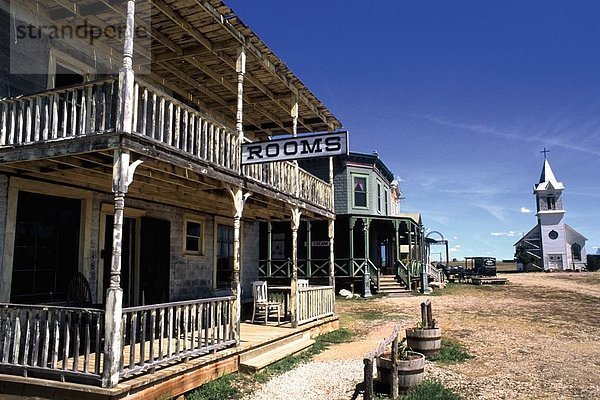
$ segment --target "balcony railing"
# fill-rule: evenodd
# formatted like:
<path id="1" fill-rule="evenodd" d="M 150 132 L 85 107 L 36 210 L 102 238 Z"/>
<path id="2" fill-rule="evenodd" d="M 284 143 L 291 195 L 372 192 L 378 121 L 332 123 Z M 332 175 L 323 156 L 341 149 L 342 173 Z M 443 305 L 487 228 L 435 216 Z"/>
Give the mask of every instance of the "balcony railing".
<path id="1" fill-rule="evenodd" d="M 241 174 L 248 179 L 262 184 L 274 190 L 290 195 L 298 194 L 299 199 L 329 210 L 333 211 L 333 190 L 328 183 L 299 168 L 296 179 L 296 166 L 290 162 L 279 162 L 241 166 L 241 144 L 237 133 L 199 111 L 137 79 L 134 86 L 133 99 L 133 132 L 171 147 L 235 174 Z M 118 110 L 118 79 L 112 78 L 43 92 L 0 100 L 0 147 L 7 147 L 67 139 L 107 132 L 117 132 Z"/>

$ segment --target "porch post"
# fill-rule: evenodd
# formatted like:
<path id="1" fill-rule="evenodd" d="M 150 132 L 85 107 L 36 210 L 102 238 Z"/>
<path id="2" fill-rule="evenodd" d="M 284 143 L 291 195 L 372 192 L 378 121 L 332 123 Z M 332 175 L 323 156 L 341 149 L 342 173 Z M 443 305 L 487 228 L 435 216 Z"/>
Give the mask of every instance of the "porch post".
<path id="1" fill-rule="evenodd" d="M 354 231 L 355 219 L 351 217 L 349 219 L 349 264 L 348 269 L 349 277 L 353 277 L 353 273 L 354 251 Z"/>
<path id="2" fill-rule="evenodd" d="M 298 230 L 300 223 L 301 212 L 297 206 L 292 209 L 291 227 L 292 231 L 292 263 L 291 286 L 290 302 L 291 314 L 291 324 L 293 328 L 298 327 L 298 280 L 297 273 L 298 261 L 297 252 Z"/>
<path id="3" fill-rule="evenodd" d="M 306 255 L 306 278 L 310 278 L 312 274 L 312 231 L 311 222 L 307 220 L 306 223 L 306 240 L 307 244 Z"/>
<path id="4" fill-rule="evenodd" d="M 119 382 L 120 362 L 122 351 L 122 335 L 121 328 L 123 291 L 120 285 L 121 261 L 121 252 L 123 229 L 123 222 L 124 200 L 135 169 L 140 162 L 136 162 L 130 166 L 130 154 L 118 148 L 114 153 L 112 189 L 114 193 L 115 209 L 113 231 L 113 244 L 109 286 L 107 290 L 105 310 L 105 322 L 104 369 L 102 373 L 102 386 L 109 388 L 114 386 Z M 135 5 L 135 0 L 129 0 L 127 4 L 126 27 L 123 55 L 123 65 L 119 73 L 119 114 L 117 120 L 117 130 L 126 133 L 132 133 L 134 73 L 132 68 L 133 52 L 133 40 Z"/>
<path id="5" fill-rule="evenodd" d="M 266 277 L 271 277 L 272 273 L 272 258 L 271 260 L 272 254 L 272 225 L 271 221 L 267 221 L 267 258 Z"/>
<path id="6" fill-rule="evenodd" d="M 369 222 L 370 222 L 368 218 L 364 218 L 363 220 L 364 222 L 363 226 L 364 244 L 365 261 L 370 258 L 369 255 Z"/>
<path id="7" fill-rule="evenodd" d="M 297 129 L 299 113 L 298 112 L 299 108 L 298 104 L 298 100 L 296 96 L 292 96 L 292 107 L 290 111 L 290 114 L 292 118 L 292 136 L 295 137 L 297 136 Z M 298 197 L 300 196 L 300 178 L 299 165 L 297 160 L 292 160 L 295 168 L 295 196 Z"/>
<path id="8" fill-rule="evenodd" d="M 246 192 L 244 195 L 242 188 L 228 189 L 234 203 L 234 223 L 233 252 L 233 267 L 231 287 L 232 295 L 235 296 L 232 307 L 232 317 L 234 318 L 235 328 L 233 331 L 234 337 L 236 341 L 236 345 L 239 344 L 240 338 L 241 304 L 240 270 L 241 249 L 240 242 L 241 219 L 245 202 L 250 194 Z"/>
<path id="9" fill-rule="evenodd" d="M 243 122 L 243 87 L 246 63 L 246 57 L 245 48 L 242 46 L 238 51 L 236 62 L 237 84 L 237 98 L 236 121 L 236 130 L 238 137 L 238 150 L 241 151 L 241 147 L 244 141 Z"/>
<path id="10" fill-rule="evenodd" d="M 413 241 L 412 234 L 412 222 L 410 221 L 408 221 L 408 260 L 409 262 L 413 260 L 413 250 L 412 239 Z"/>
<path id="11" fill-rule="evenodd" d="M 334 286 L 334 295 L 335 293 L 335 254 L 334 250 L 335 220 L 331 218 L 328 222 L 329 253 L 329 286 Z M 331 189 L 332 195 L 332 199 L 334 196 L 334 166 L 333 157 L 329 157 L 329 182 Z"/>
<path id="12" fill-rule="evenodd" d="M 335 286 L 335 263 L 334 242 L 334 219 L 330 219 L 328 222 L 328 226 L 329 248 L 329 286 Z M 334 294 L 335 292 L 335 287 L 334 288 Z"/>
<path id="13" fill-rule="evenodd" d="M 397 264 L 401 261 L 400 259 L 401 255 L 400 250 L 400 227 L 401 225 L 399 221 L 394 220 L 393 222 L 394 226 L 395 234 L 395 255 L 396 261 L 395 260 L 396 271 L 397 276 L 398 274 L 398 266 Z"/>

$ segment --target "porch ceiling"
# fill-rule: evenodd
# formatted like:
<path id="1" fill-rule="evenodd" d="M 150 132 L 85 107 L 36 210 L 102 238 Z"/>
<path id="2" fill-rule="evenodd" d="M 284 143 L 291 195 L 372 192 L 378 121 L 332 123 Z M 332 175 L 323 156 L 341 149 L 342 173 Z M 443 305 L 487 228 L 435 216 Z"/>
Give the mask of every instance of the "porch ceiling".
<path id="1" fill-rule="evenodd" d="M 149 0 L 136 2 L 136 25 L 151 37 L 151 43 L 149 47 L 134 43 L 135 52 L 134 69 L 194 105 L 233 126 L 235 121 L 237 98 L 236 56 L 243 46 L 246 50 L 247 58 L 244 82 L 244 130 L 252 136 L 292 133 L 292 120 L 290 113 L 294 98 L 298 98 L 299 110 L 298 132 L 311 132 L 333 130 L 341 127 L 341 123 L 301 81 L 235 13 L 220 0 Z M 124 25 L 127 1 L 121 0 L 82 0 L 75 2 L 68 0 L 27 0 L 23 4 L 32 11 L 50 21 L 79 26 L 85 22 L 97 26 Z M 99 52 L 110 56 L 114 65 L 120 65 L 123 48 L 122 39 L 115 37 L 101 37 L 95 45 Z"/>
<path id="2" fill-rule="evenodd" d="M 114 150 L 121 147 L 131 152 L 133 161 L 139 159 L 143 161 L 135 171 L 134 179 L 125 198 L 133 198 L 181 207 L 186 209 L 229 217 L 233 216 L 233 204 L 228 187 L 242 187 L 251 193 L 244 209 L 243 218 L 255 220 L 290 220 L 290 206 L 296 205 L 303 207 L 303 218 L 310 219 L 334 218 L 332 214 L 297 200 L 227 171 L 219 170 L 195 158 L 174 152 L 172 148 L 151 143 L 145 137 L 115 133 L 79 138 L 69 146 L 63 141 L 30 145 L 12 149 L 4 149 L 0 154 L 0 171 L 12 176 L 34 179 L 106 193 L 112 192 Z"/>

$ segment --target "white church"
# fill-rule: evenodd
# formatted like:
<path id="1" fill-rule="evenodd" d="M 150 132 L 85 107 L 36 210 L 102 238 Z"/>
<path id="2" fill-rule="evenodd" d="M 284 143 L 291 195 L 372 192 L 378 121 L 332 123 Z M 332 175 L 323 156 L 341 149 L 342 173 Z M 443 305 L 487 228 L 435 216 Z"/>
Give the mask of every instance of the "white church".
<path id="1" fill-rule="evenodd" d="M 562 198 L 564 187 L 563 183 L 557 180 L 547 159 L 544 157 L 544 163 L 539 183 L 534 185 L 533 193 L 536 197 L 537 213 L 537 225 L 526 234 L 514 245 L 518 254 L 520 250 L 526 253 L 536 266 L 545 271 L 557 271 L 564 270 L 579 271 L 585 269 L 586 261 L 585 243 L 587 239 L 564 222 L 565 211 Z"/>

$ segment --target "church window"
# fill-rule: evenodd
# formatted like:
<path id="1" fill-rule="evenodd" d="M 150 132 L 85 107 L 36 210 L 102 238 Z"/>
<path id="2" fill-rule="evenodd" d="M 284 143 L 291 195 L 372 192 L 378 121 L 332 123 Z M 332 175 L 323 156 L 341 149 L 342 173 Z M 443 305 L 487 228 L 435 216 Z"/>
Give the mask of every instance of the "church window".
<path id="1" fill-rule="evenodd" d="M 555 210 L 556 208 L 556 200 L 554 196 L 551 196 L 547 197 L 547 209 L 550 210 Z"/>
<path id="2" fill-rule="evenodd" d="M 572 256 L 574 261 L 581 261 L 581 247 L 579 244 L 575 243 L 571 246 L 571 248 Z"/>
<path id="3" fill-rule="evenodd" d="M 553 230 L 551 230 L 548 235 L 550 239 L 554 240 L 558 238 L 559 235 L 557 231 Z"/>

